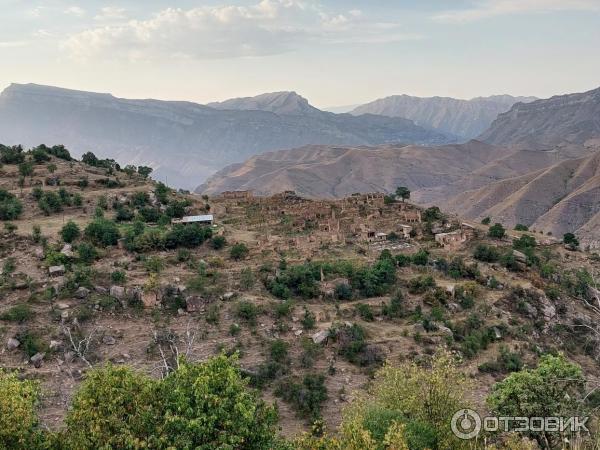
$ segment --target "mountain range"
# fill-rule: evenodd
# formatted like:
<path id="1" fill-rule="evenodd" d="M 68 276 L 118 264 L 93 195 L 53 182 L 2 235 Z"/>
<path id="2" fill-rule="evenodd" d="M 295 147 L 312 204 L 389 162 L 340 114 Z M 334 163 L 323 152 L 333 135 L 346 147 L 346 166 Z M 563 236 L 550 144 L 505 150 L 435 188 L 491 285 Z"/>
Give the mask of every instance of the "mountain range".
<path id="1" fill-rule="evenodd" d="M 412 190 L 412 201 L 426 205 L 438 205 L 472 219 L 481 219 L 488 216 L 511 227 L 520 223 L 544 232 L 559 235 L 566 232 L 576 232 L 587 246 L 600 247 L 600 98 L 600 88 L 584 93 L 558 96 L 529 103 L 517 103 L 508 111 L 500 115 L 478 139 L 466 143 L 432 147 L 414 146 L 379 146 L 375 148 L 331 146 L 312 146 L 286 151 L 272 152 L 253 157 L 244 163 L 225 167 L 198 188 L 198 192 L 214 193 L 236 189 L 251 189 L 262 195 L 291 189 L 309 197 L 339 197 L 353 193 L 374 191 L 393 192 L 396 186 L 403 185 Z"/>
<path id="2" fill-rule="evenodd" d="M 359 116 L 325 112 L 312 107 L 307 100 L 293 92 L 268 94 L 251 99 L 236 99 L 208 106 L 188 102 L 120 99 L 108 94 L 101 94 L 29 84 L 23 85 L 13 84 L 0 94 L 0 142 L 7 144 L 37 145 L 42 142 L 64 144 L 77 156 L 87 151 L 96 152 L 104 157 L 113 158 L 125 164 L 141 164 L 153 166 L 156 178 L 182 188 L 192 188 L 208 176 L 224 166 L 270 150 L 290 148 L 311 144 L 345 145 L 349 146 L 394 143 L 441 144 L 454 140 L 448 135 L 416 125 L 409 119 L 387 117 L 368 114 Z"/>
<path id="3" fill-rule="evenodd" d="M 351 113 L 356 115 L 365 114 L 373 114 L 411 119 L 419 125 L 453 135 L 462 140 L 468 140 L 476 137 L 486 130 L 499 114 L 506 112 L 515 104 L 521 102 L 526 103 L 534 101 L 536 97 L 515 97 L 508 95 L 498 95 L 486 97 L 479 97 L 467 100 L 444 97 L 434 97 L 424 98 L 405 95 L 396 95 L 376 100 L 353 109 Z"/>

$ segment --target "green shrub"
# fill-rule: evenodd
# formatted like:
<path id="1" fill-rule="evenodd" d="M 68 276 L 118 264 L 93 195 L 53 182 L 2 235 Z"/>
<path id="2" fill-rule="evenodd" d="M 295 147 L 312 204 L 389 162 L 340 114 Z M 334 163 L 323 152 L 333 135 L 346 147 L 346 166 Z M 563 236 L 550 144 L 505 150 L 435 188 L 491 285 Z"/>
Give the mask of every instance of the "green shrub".
<path id="1" fill-rule="evenodd" d="M 522 224 L 517 224 L 514 228 L 515 231 L 527 231 L 529 230 L 527 226 Z"/>
<path id="2" fill-rule="evenodd" d="M 314 420 L 320 417 L 322 404 L 328 398 L 327 391 L 325 384 L 325 377 L 320 374 L 306 374 L 302 380 L 293 377 L 282 380 L 277 386 L 275 390 L 275 394 L 294 407 L 299 415 L 306 418 Z"/>
<path id="3" fill-rule="evenodd" d="M 70 221 L 61 228 L 60 234 L 63 241 L 67 243 L 71 243 L 80 237 L 81 234 L 79 226 L 73 221 Z"/>
<path id="4" fill-rule="evenodd" d="M 216 236 L 211 239 L 211 247 L 216 250 L 219 250 L 226 246 L 226 238 L 223 236 Z"/>
<path id="5" fill-rule="evenodd" d="M 247 246 L 243 243 L 236 243 L 231 247 L 230 252 L 230 257 L 235 260 L 240 260 L 246 258 L 249 252 L 249 250 Z"/>
<path id="6" fill-rule="evenodd" d="M 367 304 L 360 303 L 355 306 L 356 311 L 362 319 L 369 322 L 374 320 L 375 318 L 371 307 Z"/>
<path id="7" fill-rule="evenodd" d="M 3 189 L 0 189 L 0 220 L 14 220 L 18 218 L 21 214 L 23 210 L 23 205 L 14 195 Z"/>
<path id="8" fill-rule="evenodd" d="M 102 218 L 98 218 L 88 224 L 88 225 L 85 229 L 85 236 L 93 241 L 95 244 L 106 247 L 107 246 L 116 245 L 120 236 L 119 230 L 116 224 L 112 221 Z"/>
<path id="9" fill-rule="evenodd" d="M 435 281 L 432 276 L 426 275 L 428 276 L 422 275 L 411 279 L 408 284 L 409 292 L 412 294 L 421 294 L 432 288 L 434 288 L 436 285 Z"/>
<path id="10" fill-rule="evenodd" d="M 33 317 L 34 313 L 30 306 L 24 303 L 21 303 L 10 308 L 6 311 L 0 314 L 0 319 L 8 321 L 21 323 L 25 322 L 29 320 Z"/>
<path id="11" fill-rule="evenodd" d="M 500 252 L 494 247 L 483 244 L 479 244 L 476 248 L 473 255 L 475 259 L 485 262 L 490 262 L 490 263 L 499 261 L 500 256 Z"/>
<path id="12" fill-rule="evenodd" d="M 87 242 L 82 242 L 77 246 L 78 257 L 80 261 L 86 264 L 90 264 L 94 262 L 98 257 L 98 252 L 96 248 L 91 244 Z"/>
<path id="13" fill-rule="evenodd" d="M 305 306 L 304 310 L 304 314 L 301 320 L 301 323 L 303 327 L 303 329 L 308 330 L 314 329 L 316 322 L 316 318 L 314 314 L 307 308 Z"/>
<path id="14" fill-rule="evenodd" d="M 501 239 L 506 235 L 506 231 L 504 227 L 499 223 L 496 223 L 490 227 L 488 231 L 488 236 L 497 239 Z"/>
<path id="15" fill-rule="evenodd" d="M 240 319 L 244 320 L 253 326 L 256 325 L 256 319 L 258 315 L 259 311 L 257 306 L 250 302 L 245 300 L 237 303 L 236 308 L 236 314 Z"/>
<path id="16" fill-rule="evenodd" d="M 335 286 L 334 294 L 336 299 L 343 301 L 351 300 L 352 296 L 352 289 L 350 285 L 346 283 L 340 283 Z"/>

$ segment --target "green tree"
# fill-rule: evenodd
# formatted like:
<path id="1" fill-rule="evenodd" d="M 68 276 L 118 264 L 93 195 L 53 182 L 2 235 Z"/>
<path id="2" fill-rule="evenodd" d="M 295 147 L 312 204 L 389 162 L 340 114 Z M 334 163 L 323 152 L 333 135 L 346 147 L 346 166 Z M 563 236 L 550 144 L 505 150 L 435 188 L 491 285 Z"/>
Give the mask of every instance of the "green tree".
<path id="1" fill-rule="evenodd" d="M 211 240 L 210 244 L 213 249 L 218 250 L 222 249 L 226 244 L 226 238 L 223 236 L 217 235 L 219 236 L 214 236 Z"/>
<path id="2" fill-rule="evenodd" d="M 81 234 L 79 226 L 73 221 L 70 221 L 61 228 L 60 234 L 64 242 L 71 243 L 80 237 Z"/>
<path id="3" fill-rule="evenodd" d="M 525 225 L 521 224 L 517 224 L 514 228 L 515 231 L 528 231 L 528 227 Z"/>
<path id="4" fill-rule="evenodd" d="M 228 358 L 222 355 L 198 365 L 181 363 L 179 368 L 162 381 L 159 388 L 162 401 L 162 412 L 161 423 L 158 430 L 161 447 L 188 449 L 198 448 L 231 449 L 237 448 L 252 449 L 262 449 L 271 448 L 275 440 L 276 411 L 258 398 L 257 394 L 249 389 L 238 368 L 236 357 Z"/>
<path id="5" fill-rule="evenodd" d="M 521 417 L 571 417 L 575 415 L 579 416 L 581 412 L 580 408 L 585 386 L 585 379 L 580 367 L 568 361 L 563 355 L 558 356 L 546 355 L 541 358 L 537 368 L 513 373 L 503 380 L 493 386 L 492 392 L 488 398 L 488 403 L 494 412 L 502 416 Z M 543 448 L 556 443 L 560 436 L 553 436 L 552 433 L 536 432 L 531 434 Z"/>
<path id="6" fill-rule="evenodd" d="M 7 449 L 32 449 L 41 448 L 40 443 L 41 438 L 36 411 L 39 395 L 39 386 L 37 382 L 29 380 L 20 380 L 17 375 L 0 370 L 0 448 Z"/>
<path id="7" fill-rule="evenodd" d="M 153 171 L 154 170 L 150 167 L 144 166 L 140 166 L 137 168 L 138 174 L 139 174 L 144 178 L 148 178 L 148 177 Z"/>
<path id="8" fill-rule="evenodd" d="M 105 246 L 116 245 L 118 240 L 120 237 L 120 233 L 116 224 L 112 221 L 102 218 L 97 218 L 86 226 L 84 233 L 84 235 L 98 245 Z"/>
<path id="9" fill-rule="evenodd" d="M 239 260 L 243 259 L 248 255 L 249 251 L 248 247 L 243 243 L 236 243 L 231 247 L 230 254 L 231 258 L 235 260 Z"/>
<path id="10" fill-rule="evenodd" d="M 578 247 L 579 245 L 579 241 L 576 236 L 572 233 L 567 233 L 563 235 L 563 243 L 574 249 Z"/>
<path id="11" fill-rule="evenodd" d="M 422 217 L 424 221 L 429 223 L 443 219 L 443 215 L 440 210 L 438 206 L 434 206 L 427 208 L 424 212 Z"/>
<path id="12" fill-rule="evenodd" d="M 21 202 L 16 198 L 16 196 L 3 189 L 0 189 L 0 220 L 14 220 L 18 218 L 21 214 L 23 210 L 23 206 Z"/>
<path id="13" fill-rule="evenodd" d="M 403 186 L 398 186 L 395 192 L 396 196 L 402 199 L 403 203 L 405 200 L 410 198 L 411 192 L 407 187 Z"/>
<path id="14" fill-rule="evenodd" d="M 489 225 L 491 222 L 491 218 L 489 217 L 485 217 L 481 222 L 481 224 L 485 225 Z"/>
<path id="15" fill-rule="evenodd" d="M 496 223 L 490 227 L 488 231 L 488 236 L 497 239 L 501 239 L 505 236 L 506 232 L 504 227 L 500 223 Z"/>
<path id="16" fill-rule="evenodd" d="M 65 421 L 66 428 L 62 437 L 65 448 L 95 449 L 108 449 L 112 448 L 127 449 L 149 448 L 156 439 L 156 429 L 159 424 L 158 409 L 159 403 L 156 397 L 157 382 L 142 374 L 125 367 L 108 365 L 88 372 L 84 381 L 74 397 Z"/>
<path id="17" fill-rule="evenodd" d="M 34 170 L 34 165 L 29 162 L 23 162 L 18 166 L 19 172 L 19 174 L 23 177 L 28 177 L 33 176 Z"/>

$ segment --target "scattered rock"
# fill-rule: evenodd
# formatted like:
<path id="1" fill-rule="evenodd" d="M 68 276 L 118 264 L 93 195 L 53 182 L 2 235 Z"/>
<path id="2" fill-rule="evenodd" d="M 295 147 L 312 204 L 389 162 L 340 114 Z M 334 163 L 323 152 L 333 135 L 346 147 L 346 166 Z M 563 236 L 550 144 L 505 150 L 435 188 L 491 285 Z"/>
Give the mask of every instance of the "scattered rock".
<path id="1" fill-rule="evenodd" d="M 453 332 L 447 327 L 443 325 L 438 325 L 438 330 L 440 333 L 441 334 L 448 337 L 453 337 Z"/>
<path id="2" fill-rule="evenodd" d="M 50 276 L 61 276 L 65 274 L 65 267 L 64 265 L 60 265 L 58 266 L 53 266 L 49 267 L 48 271 Z"/>
<path id="3" fill-rule="evenodd" d="M 62 343 L 61 341 L 51 340 L 49 346 L 50 350 L 54 350 L 53 351 L 60 349 L 62 347 Z"/>
<path id="4" fill-rule="evenodd" d="M 110 287 L 109 295 L 121 301 L 125 298 L 126 292 L 125 288 L 121 286 L 118 286 L 114 285 Z"/>
<path id="5" fill-rule="evenodd" d="M 311 337 L 314 343 L 319 345 L 322 344 L 328 339 L 329 335 L 329 330 L 322 330 L 312 335 Z"/>
<path id="6" fill-rule="evenodd" d="M 416 333 L 422 334 L 426 332 L 425 328 L 424 327 L 421 323 L 418 323 L 413 326 L 413 331 Z"/>
<path id="7" fill-rule="evenodd" d="M 201 297 L 196 295 L 191 295 L 193 296 L 187 296 L 185 300 L 186 302 L 186 308 L 187 312 L 196 312 L 200 310 L 204 305 L 205 304 L 205 300 Z"/>
<path id="8" fill-rule="evenodd" d="M 233 292 L 227 292 L 223 294 L 222 299 L 226 301 L 231 300 L 235 295 L 235 293 Z"/>
<path id="9" fill-rule="evenodd" d="M 69 308 L 70 306 L 69 304 L 60 302 L 56 304 L 57 308 L 61 310 L 65 310 Z"/>
<path id="10" fill-rule="evenodd" d="M 74 257 L 74 253 L 72 249 L 72 245 L 70 244 L 65 244 L 61 250 L 60 253 L 67 257 L 71 258 Z"/>
<path id="11" fill-rule="evenodd" d="M 43 248 L 36 248 L 34 251 L 34 255 L 36 258 L 41 260 L 44 259 L 45 256 Z"/>
<path id="12" fill-rule="evenodd" d="M 109 335 L 105 335 L 102 339 L 102 343 L 106 345 L 115 345 L 116 343 L 116 339 L 113 337 Z"/>
<path id="13" fill-rule="evenodd" d="M 303 330 L 299 329 L 300 330 L 296 330 L 294 333 L 295 336 L 299 336 L 303 334 Z"/>
<path id="14" fill-rule="evenodd" d="M 13 350 L 19 347 L 20 343 L 17 339 L 13 338 L 8 339 L 8 340 L 6 344 L 6 348 L 9 350 Z"/>
<path id="15" fill-rule="evenodd" d="M 45 353 L 37 353 L 30 358 L 30 362 L 37 368 L 41 367 L 43 360 L 45 357 Z"/>
<path id="16" fill-rule="evenodd" d="M 108 289 L 104 288 L 106 287 L 98 286 L 94 286 L 94 291 L 99 294 L 103 295 L 108 293 Z"/>
<path id="17" fill-rule="evenodd" d="M 82 300 L 88 297 L 90 293 L 90 291 L 89 289 L 82 286 L 77 289 L 75 293 L 75 297 Z"/>
<path id="18" fill-rule="evenodd" d="M 527 256 L 523 253 L 517 250 L 513 250 L 513 255 L 518 262 L 525 263 L 527 262 Z"/>

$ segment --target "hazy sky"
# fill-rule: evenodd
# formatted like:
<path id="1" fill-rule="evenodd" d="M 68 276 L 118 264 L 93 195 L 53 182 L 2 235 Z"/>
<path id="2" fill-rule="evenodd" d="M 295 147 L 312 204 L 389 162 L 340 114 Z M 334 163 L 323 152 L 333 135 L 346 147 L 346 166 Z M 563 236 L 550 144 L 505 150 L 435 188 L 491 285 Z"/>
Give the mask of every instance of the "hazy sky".
<path id="1" fill-rule="evenodd" d="M 295 90 L 320 107 L 360 103 L 389 95 L 403 93 L 422 96 L 443 95 L 463 98 L 500 93 L 546 97 L 561 93 L 583 91 L 600 86 L 600 0 L 182 0 L 125 0 L 105 1 L 31 0 L 0 0 L 0 89 L 13 82 L 31 82 L 114 94 L 121 97 L 175 99 L 205 102 L 280 90 Z"/>

